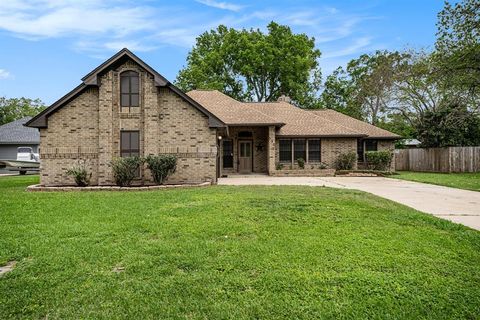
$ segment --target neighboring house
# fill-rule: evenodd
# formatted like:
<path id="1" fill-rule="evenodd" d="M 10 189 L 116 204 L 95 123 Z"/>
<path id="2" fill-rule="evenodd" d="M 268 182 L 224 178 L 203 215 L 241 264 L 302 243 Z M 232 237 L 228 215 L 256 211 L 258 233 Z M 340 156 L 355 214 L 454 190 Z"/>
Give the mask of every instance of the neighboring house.
<path id="1" fill-rule="evenodd" d="M 20 147 L 31 147 L 34 153 L 38 153 L 38 148 L 40 141 L 40 135 L 38 130 L 24 126 L 25 123 L 31 119 L 31 117 L 25 117 L 23 118 L 0 126 L 0 159 L 7 160 L 12 160 L 17 159 L 17 149 Z"/>
<path id="2" fill-rule="evenodd" d="M 418 139 L 406 139 L 404 140 L 403 140 L 405 148 L 408 149 L 419 148 L 421 143 Z"/>
<path id="3" fill-rule="evenodd" d="M 84 77 L 81 84 L 26 124 L 40 129 L 41 183 L 45 185 L 70 184 L 74 181 L 64 173 L 79 160 L 87 160 L 88 169 L 92 174 L 91 184 L 108 185 L 114 183 L 109 162 L 116 157 L 136 155 L 163 154 L 175 154 L 178 159 L 177 170 L 167 181 L 172 183 L 216 181 L 217 177 L 227 174 L 259 172 L 273 175 L 279 162 L 296 167 L 296 159 L 302 156 L 306 161 L 306 170 L 320 167 L 322 162 L 331 167 L 339 154 L 351 151 L 358 152 L 363 157 L 363 150 L 377 149 L 393 149 L 393 142 L 398 136 L 337 113 L 325 111 L 304 111 L 284 101 L 269 103 L 241 103 L 217 91 L 193 91 L 185 94 L 127 49 L 123 49 Z M 141 170 L 137 183 L 152 183 L 148 170 Z M 381 130 L 381 134 L 371 134 L 370 130 Z M 345 117 L 352 123 L 348 123 L 340 117 Z"/>

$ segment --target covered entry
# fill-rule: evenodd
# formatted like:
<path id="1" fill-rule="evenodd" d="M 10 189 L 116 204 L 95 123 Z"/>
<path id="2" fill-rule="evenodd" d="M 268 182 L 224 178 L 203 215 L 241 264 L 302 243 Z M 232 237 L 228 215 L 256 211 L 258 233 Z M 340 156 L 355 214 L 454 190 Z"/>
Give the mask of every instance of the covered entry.
<path id="1" fill-rule="evenodd" d="M 236 174 L 268 173 L 268 136 L 269 128 L 266 126 L 257 126 L 255 127 L 230 127 L 221 133 L 219 137 L 220 165 L 220 176 Z"/>

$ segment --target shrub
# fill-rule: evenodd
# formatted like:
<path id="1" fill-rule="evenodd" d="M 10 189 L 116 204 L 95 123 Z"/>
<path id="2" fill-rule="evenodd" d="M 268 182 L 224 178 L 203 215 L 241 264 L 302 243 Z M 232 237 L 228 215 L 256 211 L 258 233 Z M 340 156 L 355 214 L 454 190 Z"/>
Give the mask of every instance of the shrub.
<path id="1" fill-rule="evenodd" d="M 143 164 L 143 159 L 137 156 L 132 157 L 128 157 L 116 158 L 110 162 L 112 168 L 115 181 L 118 186 L 129 186 L 133 180 L 137 175 L 139 167 Z"/>
<path id="2" fill-rule="evenodd" d="M 88 186 L 89 185 L 92 174 L 92 173 L 88 174 L 86 167 L 86 161 L 84 160 L 79 160 L 76 165 L 66 171 L 67 176 L 73 176 L 74 179 L 77 186 L 82 187 Z"/>
<path id="3" fill-rule="evenodd" d="M 338 156 L 335 162 L 335 166 L 337 170 L 352 170 L 354 167 L 357 159 L 357 155 L 354 151 L 342 154 Z"/>
<path id="4" fill-rule="evenodd" d="M 276 170 L 282 170 L 284 167 L 285 166 L 281 163 L 277 163 L 276 166 Z"/>
<path id="5" fill-rule="evenodd" d="M 382 150 L 384 151 L 369 151 L 365 153 L 365 156 L 368 168 L 372 170 L 376 170 L 385 171 L 389 170 L 391 162 L 393 158 L 393 154 L 391 151 L 387 150 Z"/>
<path id="6" fill-rule="evenodd" d="M 177 158 L 173 155 L 158 155 L 154 156 L 150 154 L 145 160 L 147 167 L 151 172 L 154 180 L 156 184 L 162 184 L 165 179 L 170 175 L 174 173 L 176 169 Z"/>
<path id="7" fill-rule="evenodd" d="M 297 161 L 297 163 L 300 169 L 304 169 L 305 165 L 305 160 L 302 158 L 298 158 Z"/>

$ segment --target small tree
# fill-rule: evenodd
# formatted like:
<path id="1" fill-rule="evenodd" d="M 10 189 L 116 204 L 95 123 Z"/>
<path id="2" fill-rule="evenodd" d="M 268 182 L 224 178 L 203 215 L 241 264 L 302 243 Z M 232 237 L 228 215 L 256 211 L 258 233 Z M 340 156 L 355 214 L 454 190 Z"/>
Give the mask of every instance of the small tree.
<path id="1" fill-rule="evenodd" d="M 77 186 L 82 187 L 88 186 L 89 185 L 92 174 L 91 172 L 89 175 L 86 166 L 86 160 L 78 160 L 77 164 L 75 165 L 71 168 L 67 170 L 66 169 L 66 174 L 73 177 Z"/>
<path id="2" fill-rule="evenodd" d="M 143 162 L 143 159 L 137 156 L 132 157 L 128 157 L 116 158 L 110 162 L 112 168 L 115 181 L 118 186 L 130 186 L 131 183 L 136 176 L 139 169 Z"/>
<path id="3" fill-rule="evenodd" d="M 384 150 L 380 151 L 371 151 L 365 152 L 365 157 L 367 162 L 367 166 L 372 170 L 378 170 L 385 171 L 389 169 L 393 158 L 393 154 L 391 151 L 387 150 Z"/>
<path id="4" fill-rule="evenodd" d="M 153 178 L 156 184 L 163 184 L 164 180 L 169 176 L 175 172 L 177 160 L 176 156 L 172 155 L 158 155 L 154 156 L 150 155 L 145 158 L 146 165 L 147 163 L 147 168 L 151 171 Z"/>
<path id="5" fill-rule="evenodd" d="M 335 166 L 337 170 L 352 170 L 354 167 L 357 160 L 357 154 L 352 151 L 347 153 L 341 154 L 339 155 L 335 162 Z"/>

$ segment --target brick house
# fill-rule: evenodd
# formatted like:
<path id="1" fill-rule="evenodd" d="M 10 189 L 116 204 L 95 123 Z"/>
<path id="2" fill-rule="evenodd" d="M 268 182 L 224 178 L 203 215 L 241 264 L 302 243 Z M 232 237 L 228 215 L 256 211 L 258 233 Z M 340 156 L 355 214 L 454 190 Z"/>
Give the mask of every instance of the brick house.
<path id="1" fill-rule="evenodd" d="M 174 154 L 178 157 L 177 170 L 169 179 L 168 183 L 215 181 L 220 176 L 239 173 L 257 173 L 274 174 L 279 163 L 295 168 L 297 157 L 306 160 L 306 170 L 324 165 L 332 167 L 339 154 L 351 151 L 357 151 L 361 162 L 365 150 L 393 149 L 393 142 L 400 137 L 389 132 L 331 110 L 308 111 L 295 107 L 283 96 L 278 102 L 264 103 L 245 103 L 237 101 L 217 91 L 192 91 L 186 94 L 180 90 L 127 49 L 123 49 L 84 77 L 81 84 L 28 122 L 26 126 L 38 128 L 40 133 L 41 185 L 61 185 L 73 183 L 73 179 L 64 173 L 79 160 L 85 160 L 92 177 L 92 185 L 110 185 L 114 183 L 109 161 L 116 157 L 155 154 Z M 137 183 L 151 183 L 152 179 L 147 169 L 141 169 Z"/>

